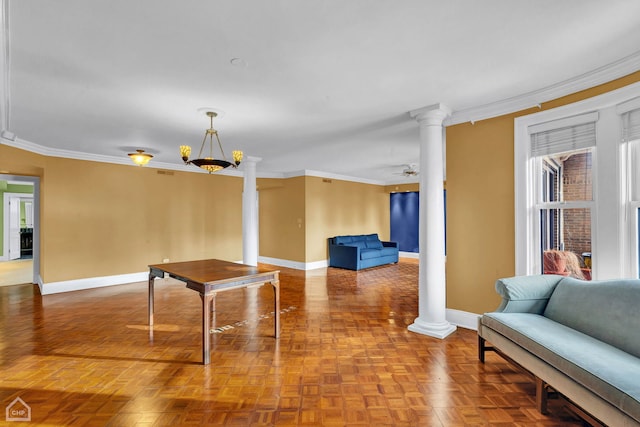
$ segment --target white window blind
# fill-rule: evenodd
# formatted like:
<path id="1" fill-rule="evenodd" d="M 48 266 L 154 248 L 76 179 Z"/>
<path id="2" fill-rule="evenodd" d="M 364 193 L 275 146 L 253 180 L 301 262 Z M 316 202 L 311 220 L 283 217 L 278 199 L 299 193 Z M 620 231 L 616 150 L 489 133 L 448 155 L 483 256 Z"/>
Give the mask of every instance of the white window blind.
<path id="1" fill-rule="evenodd" d="M 635 109 L 622 114 L 623 126 L 623 141 L 631 141 L 635 140 L 640 139 L 640 109 Z"/>
<path id="2" fill-rule="evenodd" d="M 596 145 L 596 128 L 595 123 L 598 118 L 598 113 L 594 112 L 555 121 L 540 124 L 534 126 L 530 126 L 528 130 L 531 136 L 531 155 L 534 157 L 585 149 Z"/>

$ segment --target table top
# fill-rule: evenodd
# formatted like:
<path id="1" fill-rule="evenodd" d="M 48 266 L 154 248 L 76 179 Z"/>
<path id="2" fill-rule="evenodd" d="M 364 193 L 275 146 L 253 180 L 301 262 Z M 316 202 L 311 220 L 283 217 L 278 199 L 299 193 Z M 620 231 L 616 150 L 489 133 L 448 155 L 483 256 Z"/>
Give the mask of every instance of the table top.
<path id="1" fill-rule="evenodd" d="M 214 259 L 203 260 L 168 263 L 149 265 L 149 269 L 167 273 L 171 276 L 181 279 L 201 284 L 218 284 L 226 282 L 235 282 L 239 279 L 258 278 L 265 276 L 271 276 L 280 272 L 264 268 L 246 265 L 237 263 Z"/>

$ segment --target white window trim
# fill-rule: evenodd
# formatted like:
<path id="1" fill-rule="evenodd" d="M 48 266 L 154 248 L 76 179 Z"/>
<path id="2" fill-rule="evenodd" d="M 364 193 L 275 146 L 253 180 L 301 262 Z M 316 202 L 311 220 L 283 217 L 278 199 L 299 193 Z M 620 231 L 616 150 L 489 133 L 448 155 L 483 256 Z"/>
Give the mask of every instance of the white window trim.
<path id="1" fill-rule="evenodd" d="M 621 115 L 627 112 L 629 112 L 636 109 L 640 109 L 640 96 L 639 98 L 635 98 L 619 104 L 616 106 L 616 110 L 617 114 Z"/>
<path id="2" fill-rule="evenodd" d="M 593 111 L 587 113 L 558 119 L 529 126 L 528 129 L 529 134 L 533 134 L 557 129 L 585 124 L 598 121 L 599 116 L 597 111 Z"/>
<path id="3" fill-rule="evenodd" d="M 640 230 L 638 222 L 639 218 L 638 211 L 640 208 L 640 200 L 633 200 L 630 191 L 630 178 L 628 174 L 631 166 L 631 161 L 629 158 L 629 145 L 630 141 L 624 141 L 620 146 L 620 152 L 621 164 L 625 166 L 621 168 L 621 177 L 622 187 L 620 196 L 621 204 L 627 208 L 621 211 L 620 222 L 627 225 L 626 230 L 621 237 L 621 252 L 624 257 L 623 276 L 637 278 L 640 274 L 640 267 L 639 262 L 640 250 L 638 243 Z M 640 108 L 640 103 L 637 102 L 640 98 L 636 98 L 634 107 L 627 109 L 630 103 L 625 103 L 624 107 L 620 104 L 616 110 L 621 115 L 630 110 Z"/>
<path id="4" fill-rule="evenodd" d="M 628 229 L 628 233 L 625 237 L 622 243 L 626 249 L 626 268 L 624 272 L 624 276 L 637 278 L 639 273 L 638 257 L 640 256 L 637 241 L 630 236 L 637 236 L 640 231 L 638 227 L 638 211 L 640 208 L 640 202 L 633 202 L 628 205 L 627 216 L 629 226 Z"/>
<path id="5" fill-rule="evenodd" d="M 535 160 L 529 156 L 530 139 L 529 128 L 548 122 L 623 105 L 633 98 L 640 96 L 640 82 L 578 102 L 514 119 L 514 174 L 515 206 L 515 275 L 540 274 L 540 256 L 535 249 L 535 243 L 539 237 L 536 233 L 538 227 L 536 215 Z M 599 230 L 595 230 L 600 210 L 612 210 L 611 206 L 602 206 L 607 200 L 598 196 L 598 158 L 601 158 L 597 149 L 601 144 L 600 132 L 598 129 L 598 141 L 593 160 L 593 191 L 595 201 L 591 211 L 592 231 L 592 246 L 595 251 L 607 251 L 609 258 L 616 258 L 618 262 L 612 263 L 602 257 L 593 256 L 593 279 L 600 279 L 614 277 L 629 276 L 629 271 L 624 271 L 623 254 L 628 257 L 630 250 L 629 245 L 624 246 L 624 233 L 629 233 L 631 226 L 628 221 L 632 215 L 624 215 L 622 206 L 617 206 L 614 213 L 618 220 L 616 236 L 599 236 Z M 620 171 L 620 150 L 615 150 L 615 171 Z M 621 135 L 606 135 L 610 138 L 620 137 L 607 143 L 620 144 Z M 622 174 L 618 174 L 618 190 L 622 185 Z M 608 155 L 600 160 L 612 161 Z M 626 217 L 626 223 L 622 222 Z"/>

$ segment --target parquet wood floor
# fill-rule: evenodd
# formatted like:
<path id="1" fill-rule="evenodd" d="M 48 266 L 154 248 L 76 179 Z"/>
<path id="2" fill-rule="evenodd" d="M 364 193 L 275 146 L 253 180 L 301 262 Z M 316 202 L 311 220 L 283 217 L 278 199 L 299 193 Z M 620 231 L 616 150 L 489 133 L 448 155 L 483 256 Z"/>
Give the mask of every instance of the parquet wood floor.
<path id="1" fill-rule="evenodd" d="M 582 426 L 580 421 L 556 401 L 550 401 L 550 415 L 541 415 L 535 410 L 534 380 L 491 352 L 485 364 L 478 363 L 475 331 L 460 329 L 443 341 L 407 331 L 417 314 L 417 263 L 412 260 L 359 272 L 336 269 L 323 269 L 307 272 L 281 268 L 281 339 L 273 339 L 272 292 L 269 286 L 219 294 L 210 366 L 201 365 L 200 297 L 177 281 L 166 279 L 156 280 L 155 328 L 152 334 L 147 326 L 147 286 L 140 283 L 40 297 L 36 286 L 23 285 L 0 288 L 0 410 L 19 397 L 31 407 L 31 424 L 55 426 L 168 426 L 189 425 L 262 426 Z"/>

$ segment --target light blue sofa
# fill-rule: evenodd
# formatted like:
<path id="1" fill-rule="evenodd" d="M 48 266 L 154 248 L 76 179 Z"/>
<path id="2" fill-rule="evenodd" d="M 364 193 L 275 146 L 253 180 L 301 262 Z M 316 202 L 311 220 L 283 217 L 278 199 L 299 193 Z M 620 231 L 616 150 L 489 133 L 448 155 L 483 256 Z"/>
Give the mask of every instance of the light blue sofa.
<path id="1" fill-rule="evenodd" d="M 387 242 L 380 241 L 378 234 L 370 234 L 366 235 L 352 235 L 336 236 L 328 239 L 329 255 L 329 266 L 353 270 L 357 270 L 392 263 L 397 263 L 399 258 L 399 250 L 397 242 Z"/>
<path id="2" fill-rule="evenodd" d="M 542 413 L 546 412 L 547 390 L 552 388 L 597 420 L 610 426 L 640 426 L 640 280 L 584 281 L 556 275 L 537 275 L 501 279 L 496 282 L 496 289 L 503 299 L 497 311 L 483 314 L 478 320 L 479 359 L 484 363 L 485 351 L 492 350 L 506 356 L 533 374 L 536 379 L 536 399 L 538 408 Z"/>

